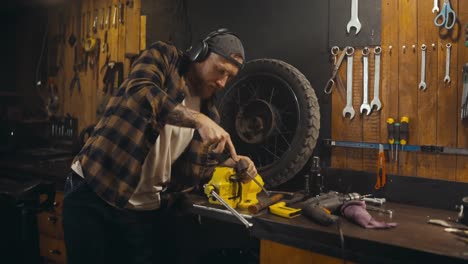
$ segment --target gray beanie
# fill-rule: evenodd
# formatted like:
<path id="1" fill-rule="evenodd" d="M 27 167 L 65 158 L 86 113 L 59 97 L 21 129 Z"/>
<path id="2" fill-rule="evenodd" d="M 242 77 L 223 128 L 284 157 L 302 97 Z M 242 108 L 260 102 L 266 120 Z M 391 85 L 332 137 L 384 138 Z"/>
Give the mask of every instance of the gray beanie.
<path id="1" fill-rule="evenodd" d="M 241 64 L 236 60 L 231 57 L 233 54 L 237 54 L 241 56 L 244 63 L 245 61 L 245 55 L 243 46 L 241 40 L 235 35 L 231 33 L 226 33 L 228 34 L 223 34 L 217 35 L 207 40 L 207 43 L 210 51 L 214 52 L 230 61 L 240 68 L 242 68 L 244 64 Z"/>

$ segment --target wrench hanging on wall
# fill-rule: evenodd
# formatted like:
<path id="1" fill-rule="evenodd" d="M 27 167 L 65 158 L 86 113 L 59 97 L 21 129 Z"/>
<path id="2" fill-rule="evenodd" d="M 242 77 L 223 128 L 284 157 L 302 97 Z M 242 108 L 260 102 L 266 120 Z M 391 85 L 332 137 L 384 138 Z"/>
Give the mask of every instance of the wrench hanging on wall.
<path id="1" fill-rule="evenodd" d="M 351 0 L 351 16 L 350 20 L 347 25 L 347 33 L 350 33 L 351 28 L 355 28 L 356 32 L 355 35 L 356 35 L 360 32 L 361 28 L 361 24 L 358 17 L 358 0 Z"/>
<path id="2" fill-rule="evenodd" d="M 374 74 L 374 97 L 372 101 L 371 102 L 371 109 L 375 107 L 376 107 L 376 111 L 379 111 L 381 108 L 381 102 L 379 98 L 380 82 L 380 55 L 383 49 L 379 46 L 374 48 L 375 71 Z"/>
<path id="3" fill-rule="evenodd" d="M 451 47 L 451 43 L 447 43 L 446 46 L 446 71 L 444 79 L 444 82 L 448 84 L 449 83 L 451 82 L 450 75 L 450 65 Z"/>
<path id="4" fill-rule="evenodd" d="M 352 104 L 352 97 L 353 93 L 352 89 L 353 81 L 353 60 L 354 48 L 352 47 L 346 47 L 345 52 L 346 50 L 347 60 L 347 100 L 345 108 L 343 110 L 343 117 L 345 118 L 348 113 L 350 116 L 350 120 L 354 118 L 355 114 L 355 111 Z"/>
<path id="5" fill-rule="evenodd" d="M 370 52 L 370 50 L 368 47 L 364 47 L 363 52 L 362 50 L 363 58 L 363 102 L 360 108 L 360 113 L 363 114 L 364 110 L 366 111 L 366 115 L 370 115 L 371 111 L 371 108 L 368 102 L 368 56 Z"/>
<path id="6" fill-rule="evenodd" d="M 426 88 L 425 75 L 426 55 L 426 45 L 424 44 L 422 44 L 421 49 L 421 81 L 419 84 L 419 89 L 425 91 L 427 87 Z"/>

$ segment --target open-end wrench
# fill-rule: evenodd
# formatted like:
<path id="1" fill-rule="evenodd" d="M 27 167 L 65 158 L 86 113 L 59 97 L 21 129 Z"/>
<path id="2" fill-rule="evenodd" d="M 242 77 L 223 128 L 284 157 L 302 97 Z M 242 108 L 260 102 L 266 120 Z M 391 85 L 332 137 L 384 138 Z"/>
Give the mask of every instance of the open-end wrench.
<path id="1" fill-rule="evenodd" d="M 380 56 L 382 49 L 380 46 L 378 46 L 374 48 L 375 67 L 374 82 L 374 97 L 372 101 L 371 102 L 371 108 L 372 108 L 376 107 L 376 111 L 379 111 L 381 108 L 381 102 L 379 98 L 379 94 L 380 86 L 379 88 L 380 80 Z"/>
<path id="2" fill-rule="evenodd" d="M 426 45 L 424 44 L 422 44 L 421 49 L 421 81 L 419 84 L 419 89 L 426 90 L 427 86 L 426 85 L 425 78 L 425 74 L 426 56 Z"/>
<path id="3" fill-rule="evenodd" d="M 362 52 L 363 56 L 363 102 L 360 108 L 360 112 L 362 115 L 365 109 L 367 115 L 371 114 L 371 108 L 368 102 L 368 56 L 371 50 L 367 47 L 365 47 Z"/>
<path id="4" fill-rule="evenodd" d="M 444 82 L 448 84 L 449 83 L 451 82 L 450 75 L 450 57 L 451 43 L 447 43 L 446 46 L 447 51 L 446 54 L 446 72 L 444 80 Z"/>
<path id="5" fill-rule="evenodd" d="M 354 118 L 355 114 L 355 111 L 352 104 L 352 98 L 353 90 L 352 92 L 353 78 L 353 60 L 354 48 L 352 47 L 346 47 L 347 63 L 347 100 L 345 108 L 343 110 L 343 117 L 345 118 L 348 113 L 350 114 L 350 120 Z"/>
<path id="6" fill-rule="evenodd" d="M 356 30 L 356 35 L 360 32 L 361 26 L 361 24 L 358 17 L 358 0 L 351 0 L 351 16 L 350 20 L 347 25 L 347 33 L 350 33 L 351 28 L 354 27 Z"/>
<path id="7" fill-rule="evenodd" d="M 432 13 L 438 13 L 439 12 L 438 1 L 439 0 L 434 0 L 434 6 L 432 10 Z"/>

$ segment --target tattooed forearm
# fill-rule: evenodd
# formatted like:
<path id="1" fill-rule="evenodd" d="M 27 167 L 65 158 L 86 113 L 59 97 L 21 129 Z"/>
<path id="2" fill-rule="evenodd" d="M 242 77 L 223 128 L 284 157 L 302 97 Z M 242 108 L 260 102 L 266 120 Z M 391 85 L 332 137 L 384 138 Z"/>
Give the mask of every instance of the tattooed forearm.
<path id="1" fill-rule="evenodd" d="M 196 111 L 190 109 L 183 105 L 179 104 L 168 114 L 167 119 L 167 123 L 172 125 L 185 127 L 196 128 L 198 127 L 198 117 L 203 114 Z"/>

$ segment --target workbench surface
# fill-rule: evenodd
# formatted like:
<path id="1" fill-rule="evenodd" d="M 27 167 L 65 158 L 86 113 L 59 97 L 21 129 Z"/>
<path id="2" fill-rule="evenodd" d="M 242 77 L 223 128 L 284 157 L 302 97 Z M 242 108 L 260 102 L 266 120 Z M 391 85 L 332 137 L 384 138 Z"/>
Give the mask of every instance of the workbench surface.
<path id="1" fill-rule="evenodd" d="M 382 208 L 394 210 L 392 218 L 387 215 L 371 211 L 370 212 L 376 219 L 388 222 L 398 222 L 398 227 L 391 229 L 365 229 L 341 217 L 340 221 L 344 236 L 346 258 L 359 263 L 422 263 L 426 260 L 430 263 L 466 263 L 468 259 L 468 244 L 457 239 L 455 235 L 445 232 L 444 227 L 427 224 L 428 219 L 456 219 L 456 212 L 407 205 L 387 202 Z M 327 227 L 316 224 L 303 216 L 290 219 L 282 218 L 263 211 L 248 220 L 254 224 L 250 232 L 260 239 L 272 240 L 280 243 L 336 257 L 342 257 L 342 249 L 337 224 Z M 193 213 L 240 223 L 235 217 L 227 214 L 209 210 L 194 206 Z M 222 208 L 208 203 L 204 197 L 191 197 L 195 204 L 209 207 Z M 247 211 L 238 211 L 249 216 Z"/>

